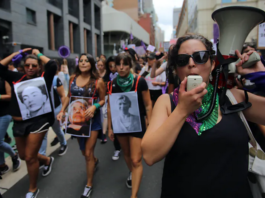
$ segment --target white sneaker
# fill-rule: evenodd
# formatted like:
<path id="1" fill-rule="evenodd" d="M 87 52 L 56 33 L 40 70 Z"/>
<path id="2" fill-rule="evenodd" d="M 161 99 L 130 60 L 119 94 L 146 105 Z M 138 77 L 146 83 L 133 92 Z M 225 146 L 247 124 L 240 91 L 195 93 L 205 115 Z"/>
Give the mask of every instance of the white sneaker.
<path id="1" fill-rule="evenodd" d="M 115 161 L 119 159 L 120 150 L 116 150 L 115 152 L 114 150 L 114 155 L 112 157 L 113 161 L 114 159 Z"/>

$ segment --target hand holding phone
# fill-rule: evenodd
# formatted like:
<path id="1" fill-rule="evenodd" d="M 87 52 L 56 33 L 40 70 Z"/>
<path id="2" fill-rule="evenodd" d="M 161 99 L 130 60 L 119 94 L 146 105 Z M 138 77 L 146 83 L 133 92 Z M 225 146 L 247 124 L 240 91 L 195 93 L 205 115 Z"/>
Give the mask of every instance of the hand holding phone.
<path id="1" fill-rule="evenodd" d="M 203 80 L 201 76 L 197 75 L 191 75 L 187 77 L 187 91 L 189 91 L 197 87 L 202 84 Z"/>

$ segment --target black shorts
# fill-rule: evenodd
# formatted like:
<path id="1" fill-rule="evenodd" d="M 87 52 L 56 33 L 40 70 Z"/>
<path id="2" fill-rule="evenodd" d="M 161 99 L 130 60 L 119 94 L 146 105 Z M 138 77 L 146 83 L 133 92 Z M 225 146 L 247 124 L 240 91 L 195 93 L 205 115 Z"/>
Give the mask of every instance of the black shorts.
<path id="1" fill-rule="evenodd" d="M 149 90 L 150 92 L 151 100 L 155 102 L 158 98 L 161 94 L 162 96 L 162 89 L 158 90 Z"/>
<path id="2" fill-rule="evenodd" d="M 47 117 L 38 117 L 23 121 L 14 121 L 13 129 L 13 133 L 14 137 L 25 137 L 29 135 L 30 133 L 34 134 L 35 133 L 40 133 L 45 132 L 49 129 L 50 125 Z"/>

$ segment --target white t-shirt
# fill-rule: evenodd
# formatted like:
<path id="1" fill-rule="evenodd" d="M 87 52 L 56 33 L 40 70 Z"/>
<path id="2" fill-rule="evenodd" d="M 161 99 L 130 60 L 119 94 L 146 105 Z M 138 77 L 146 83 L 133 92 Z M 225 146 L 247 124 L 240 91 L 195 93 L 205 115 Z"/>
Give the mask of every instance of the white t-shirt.
<path id="1" fill-rule="evenodd" d="M 149 90 L 161 90 L 162 88 L 162 86 L 155 86 L 151 83 L 154 82 L 166 82 L 166 75 L 165 71 L 156 77 L 155 78 L 151 78 L 150 76 L 152 68 L 150 68 L 148 72 L 150 73 L 145 77 L 145 81 L 146 80 Z M 143 67 L 139 75 L 142 75 L 146 70 L 147 72 L 147 66 L 146 66 L 144 67 Z"/>
<path id="2" fill-rule="evenodd" d="M 167 66 L 167 62 L 165 62 L 159 67 L 163 68 L 164 72 L 165 71 Z"/>

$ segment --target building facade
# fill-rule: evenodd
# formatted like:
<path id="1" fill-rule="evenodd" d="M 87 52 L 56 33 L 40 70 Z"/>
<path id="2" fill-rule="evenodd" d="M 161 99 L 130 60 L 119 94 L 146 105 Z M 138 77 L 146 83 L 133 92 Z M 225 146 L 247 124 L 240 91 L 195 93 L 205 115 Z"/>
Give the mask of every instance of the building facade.
<path id="1" fill-rule="evenodd" d="M 3 57 L 13 52 L 25 47 L 38 48 L 43 53 L 49 57 L 54 58 L 59 58 L 58 51 L 59 47 L 64 45 L 69 47 L 71 52 L 70 58 L 74 58 L 82 53 L 90 53 L 95 57 L 100 55 L 103 51 L 103 39 L 101 9 L 101 0 L 40 0 L 36 1 L 28 0 L 1 0 L 0 5 L 0 56 Z"/>
<path id="2" fill-rule="evenodd" d="M 113 8 L 120 11 L 124 12 L 128 15 L 134 20 L 137 22 L 138 22 L 139 18 L 138 9 L 139 11 L 138 0 L 131 0 L 127 1 L 123 0 L 113 0 Z"/>
<path id="3" fill-rule="evenodd" d="M 213 39 L 213 27 L 215 22 L 213 21 L 211 16 L 213 12 L 217 9 L 228 6 L 248 6 L 255 7 L 260 9 L 265 10 L 265 0 L 210 0 L 212 1 L 206 0 L 184 0 L 181 15 L 179 21 L 179 25 L 177 29 L 177 35 L 178 37 L 188 32 L 198 33 L 204 36 L 209 39 Z M 252 43 L 256 44 L 257 38 L 257 27 L 255 27 L 249 34 L 246 40 L 246 42 Z"/>
<path id="4" fill-rule="evenodd" d="M 155 29 L 156 25 L 155 27 L 153 23 L 153 19 L 151 15 L 152 14 L 146 13 L 142 15 L 139 19 L 138 24 L 149 33 L 150 37 L 150 44 L 154 46 L 155 46 Z"/>
<path id="5" fill-rule="evenodd" d="M 155 45 L 157 50 L 159 50 L 159 49 L 164 47 L 164 31 L 157 25 L 156 24 L 156 29 L 155 33 L 156 31 L 155 38 Z"/>
<path id="6" fill-rule="evenodd" d="M 180 13 L 181 13 L 181 8 L 174 8 L 173 11 L 173 31 L 172 35 L 173 33 L 173 38 L 176 38 L 176 30 L 178 25 Z"/>

